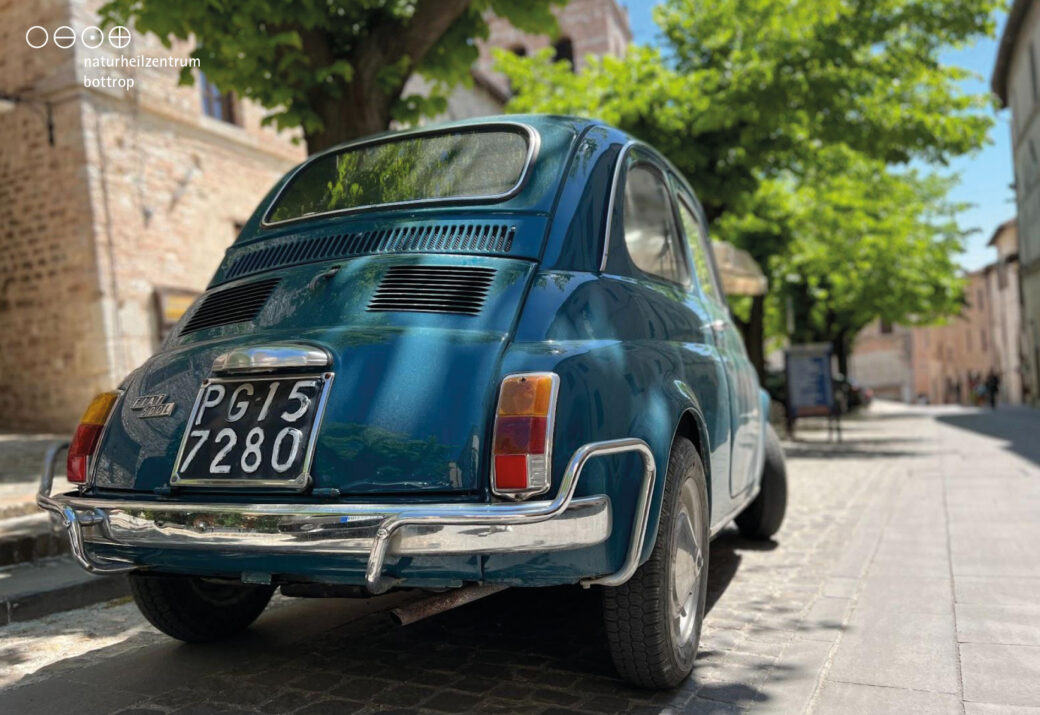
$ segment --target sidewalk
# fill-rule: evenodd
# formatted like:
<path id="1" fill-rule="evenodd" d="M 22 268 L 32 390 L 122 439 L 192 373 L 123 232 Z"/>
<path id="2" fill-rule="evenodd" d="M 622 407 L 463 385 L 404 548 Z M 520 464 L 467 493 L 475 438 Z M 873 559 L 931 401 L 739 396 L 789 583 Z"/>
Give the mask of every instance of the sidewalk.
<path id="1" fill-rule="evenodd" d="M 51 434 L 21 434 L 0 432 L 0 526 L 3 519 L 37 513 L 34 498 L 39 485 L 43 462 L 47 448 L 56 441 L 67 440 L 67 436 Z M 55 489 L 63 489 L 68 485 L 64 478 L 65 467 L 64 459 L 60 459 L 56 470 Z"/>
<path id="2" fill-rule="evenodd" d="M 794 444 L 790 449 L 792 467 L 832 480 L 840 469 L 851 489 L 858 489 L 856 524 L 833 525 L 834 553 L 806 622 L 834 634 L 828 648 L 791 644 L 774 667 L 773 687 L 783 690 L 783 665 L 802 666 L 804 688 L 812 681 L 811 710 L 822 713 L 951 712 L 1004 713 L 1014 706 L 1040 706 L 1040 412 L 1009 407 L 995 412 L 950 408 L 911 411 L 883 404 L 869 421 L 851 423 L 846 447 Z M 794 702 L 766 697 L 767 709 L 781 712 Z"/>

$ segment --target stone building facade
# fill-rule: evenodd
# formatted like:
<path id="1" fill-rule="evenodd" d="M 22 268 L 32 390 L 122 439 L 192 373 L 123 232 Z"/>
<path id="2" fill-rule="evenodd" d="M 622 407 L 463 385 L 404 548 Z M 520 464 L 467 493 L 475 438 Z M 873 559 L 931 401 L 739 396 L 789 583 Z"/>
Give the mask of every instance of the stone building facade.
<path id="1" fill-rule="evenodd" d="M 91 50 L 81 35 L 96 23 L 97 0 L 45 0 L 36 3 L 0 0 L 0 90 L 4 111 L 0 116 L 0 430 L 69 430 L 92 395 L 112 387 L 156 349 L 162 328 L 156 298 L 167 290 L 201 292 L 240 225 L 279 176 L 304 157 L 304 150 L 287 136 L 259 127 L 263 109 L 229 98 L 235 112 L 203 106 L 203 87 L 178 87 L 179 67 L 93 67 L 102 58 L 156 57 L 168 65 L 188 55 L 189 47 L 164 48 L 153 38 L 135 34 L 124 49 L 105 41 Z M 34 48 L 65 25 L 79 38 L 65 50 L 52 41 Z M 49 145 L 46 124 L 47 104 L 53 117 L 54 145 Z"/>
<path id="2" fill-rule="evenodd" d="M 627 10 L 615 0 L 569 0 L 567 4 L 554 10 L 559 30 L 556 37 L 523 33 L 501 18 L 491 17 L 488 41 L 480 43 L 480 57 L 474 69 L 481 78 L 492 83 L 502 93 L 508 95 L 509 89 L 507 78 L 494 71 L 492 48 L 502 48 L 526 56 L 551 46 L 556 58 L 569 60 L 577 73 L 584 68 L 588 56 L 623 56 L 632 38 Z"/>
<path id="3" fill-rule="evenodd" d="M 992 88 L 1002 107 L 1010 107 L 1011 114 L 1012 159 L 1014 166 L 1019 254 L 1022 366 L 1023 388 L 1034 404 L 1040 403 L 1040 4 L 1031 0 L 1014 0 L 1009 11 L 992 76 Z"/>
<path id="4" fill-rule="evenodd" d="M 556 36 L 534 35 L 519 31 L 505 20 L 494 16 L 489 17 L 489 37 L 478 43 L 479 58 L 471 69 L 472 87 L 458 87 L 448 95 L 446 111 L 436 120 L 453 120 L 501 113 L 512 93 L 506 76 L 495 71 L 494 48 L 505 49 L 526 56 L 546 48 L 553 48 L 555 58 L 569 60 L 577 73 L 583 69 L 589 56 L 624 56 L 632 38 L 627 10 L 615 0 L 569 0 L 565 6 L 553 8 L 559 29 Z M 405 94 L 425 94 L 429 84 L 419 76 L 412 76 L 406 85 Z"/>
<path id="5" fill-rule="evenodd" d="M 1000 377 L 999 402 L 1018 405 L 1029 393 L 1023 389 L 1021 355 L 1016 226 L 1012 220 L 996 230 L 990 242 L 999 255 L 996 261 L 965 276 L 965 305 L 960 314 L 941 325 L 908 327 L 874 321 L 857 335 L 850 363 L 850 375 L 861 384 L 874 390 L 877 396 L 901 401 L 934 404 L 976 404 L 979 400 L 979 389 L 991 372 Z"/>
<path id="6" fill-rule="evenodd" d="M 203 80 L 204 67 L 195 68 L 196 86 L 180 86 L 177 79 L 191 47 L 164 48 L 154 37 L 134 33 L 125 47 L 89 36 L 102 0 L 0 0 L 0 430 L 70 430 L 93 394 L 111 388 L 155 350 L 168 323 L 207 282 L 238 229 L 273 183 L 306 154 L 291 134 L 260 127 L 264 109 L 223 94 Z M 450 98 L 445 119 L 500 113 L 508 97 L 508 83 L 492 72 L 491 46 L 531 51 L 554 43 L 581 68 L 585 54 L 623 53 L 631 38 L 626 12 L 613 0 L 574 0 L 557 11 L 561 33 L 557 39 L 519 34 L 504 21 L 492 17 L 492 31 L 473 70 L 475 87 L 457 90 Z M 78 40 L 65 49 L 57 45 L 56 31 L 68 27 Z M 132 66 L 132 57 L 164 61 L 162 66 Z M 50 107 L 55 144 L 49 144 L 46 117 Z M 97 66 L 107 61 L 124 63 L 116 67 Z"/>

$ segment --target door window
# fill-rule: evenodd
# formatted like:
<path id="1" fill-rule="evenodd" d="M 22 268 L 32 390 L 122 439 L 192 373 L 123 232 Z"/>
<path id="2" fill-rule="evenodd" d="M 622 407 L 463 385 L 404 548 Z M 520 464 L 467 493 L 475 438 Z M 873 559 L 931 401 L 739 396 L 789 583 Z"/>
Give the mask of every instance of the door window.
<path id="1" fill-rule="evenodd" d="M 704 294 L 717 300 L 719 298 L 706 251 L 709 245 L 701 224 L 684 200 L 679 200 L 679 213 L 684 232 L 691 249 L 695 271 Z"/>
<path id="2" fill-rule="evenodd" d="M 624 236 L 627 249 L 634 264 L 642 271 L 680 285 L 688 285 L 690 275 L 681 241 L 673 221 L 669 191 L 662 174 L 651 165 L 643 163 L 635 163 L 627 171 L 624 202 Z"/>

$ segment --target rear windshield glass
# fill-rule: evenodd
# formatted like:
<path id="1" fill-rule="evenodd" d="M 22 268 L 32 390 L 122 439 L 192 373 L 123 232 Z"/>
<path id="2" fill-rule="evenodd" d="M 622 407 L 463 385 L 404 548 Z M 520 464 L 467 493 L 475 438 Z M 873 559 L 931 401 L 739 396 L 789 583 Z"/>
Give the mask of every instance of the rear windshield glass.
<path id="1" fill-rule="evenodd" d="M 301 168 L 278 198 L 268 213 L 267 221 L 272 223 L 325 213 L 394 203 L 444 199 L 493 197 L 509 192 L 517 186 L 524 172 L 528 158 L 528 138 L 526 133 L 518 129 L 489 128 L 422 135 L 409 135 L 376 143 L 349 148 L 321 156 Z"/>

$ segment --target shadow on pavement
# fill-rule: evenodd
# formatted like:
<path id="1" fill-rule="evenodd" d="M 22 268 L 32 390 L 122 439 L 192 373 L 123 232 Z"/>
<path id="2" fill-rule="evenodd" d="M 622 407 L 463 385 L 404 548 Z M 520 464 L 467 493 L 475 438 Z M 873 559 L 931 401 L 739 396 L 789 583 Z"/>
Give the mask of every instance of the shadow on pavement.
<path id="1" fill-rule="evenodd" d="M 1026 407 L 1005 407 L 994 410 L 981 410 L 965 413 L 936 415 L 936 419 L 941 423 L 1004 441 L 1005 448 L 1029 460 L 1035 464 L 1040 464 L 1040 412 Z"/>
<path id="2" fill-rule="evenodd" d="M 251 631 L 224 643 L 188 646 L 142 634 L 121 644 L 51 665 L 28 678 L 33 682 L 0 692 L 0 712 L 58 712 L 75 707 L 92 712 L 114 712 L 134 704 L 175 710 L 190 706 L 206 712 L 234 706 L 279 713 L 307 706 L 302 712 L 348 712 L 362 708 L 431 708 L 452 711 L 511 711 L 574 707 L 601 712 L 693 707 L 695 698 L 724 703 L 763 701 L 765 694 L 748 685 L 700 681 L 697 673 L 676 690 L 658 693 L 638 690 L 619 680 L 608 653 L 600 609 L 601 592 L 573 587 L 509 590 L 406 627 L 395 626 L 386 611 L 364 614 L 358 603 L 296 600 L 268 611 Z M 774 542 L 752 542 L 729 530 L 712 543 L 707 606 L 712 609 L 739 569 L 742 551 L 777 548 Z M 709 670 L 725 666 L 726 653 L 704 651 L 697 657 Z M 770 662 L 759 669 L 773 671 L 773 677 L 786 677 Z"/>
<path id="3" fill-rule="evenodd" d="M 902 442 L 919 445 L 921 441 L 915 440 L 852 438 L 845 437 L 841 442 L 833 441 L 828 442 L 818 441 L 784 441 L 783 446 L 784 455 L 788 458 L 819 459 L 831 460 L 840 459 L 872 459 L 918 457 L 926 457 L 930 453 L 921 449 L 901 449 L 895 446 Z"/>

